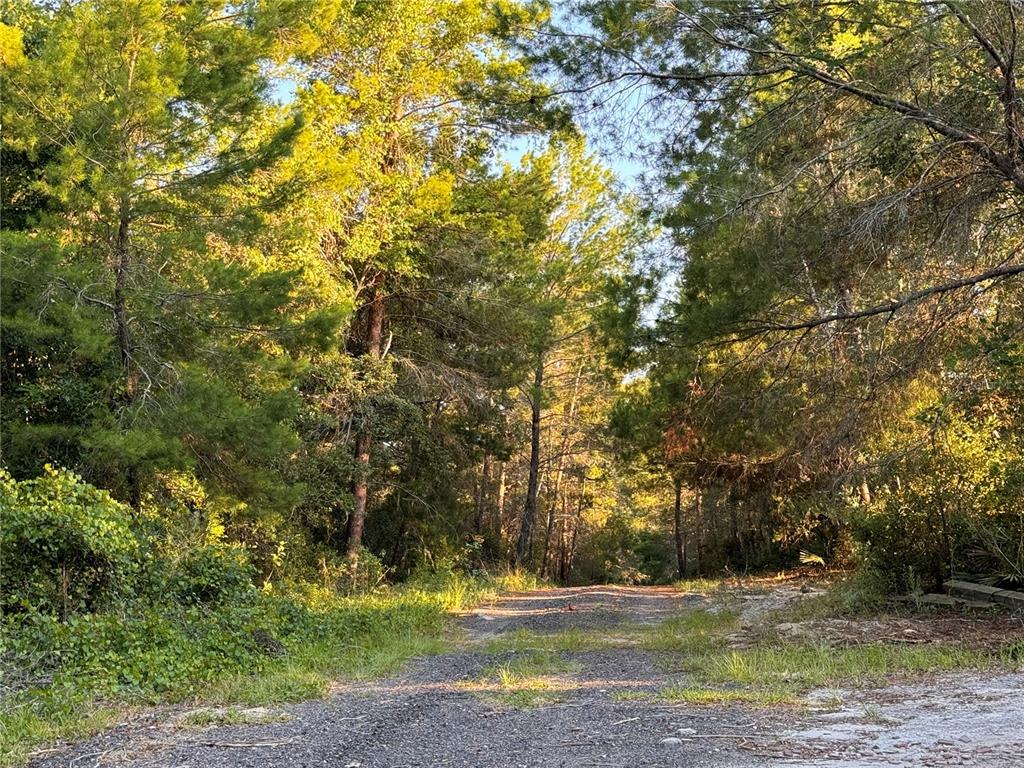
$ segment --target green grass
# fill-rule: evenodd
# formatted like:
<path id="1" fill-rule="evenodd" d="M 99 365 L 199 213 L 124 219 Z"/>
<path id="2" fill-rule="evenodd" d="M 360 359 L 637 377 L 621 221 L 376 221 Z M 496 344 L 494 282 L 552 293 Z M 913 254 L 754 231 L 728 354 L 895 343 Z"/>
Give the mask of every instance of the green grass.
<path id="1" fill-rule="evenodd" d="M 292 718 L 286 713 L 263 709 L 247 709 L 236 707 L 221 708 L 209 707 L 204 707 L 187 713 L 177 722 L 182 726 L 196 728 L 248 725 L 263 725 L 278 722 L 284 722 Z"/>
<path id="2" fill-rule="evenodd" d="M 580 666 L 577 662 L 570 661 L 553 651 L 545 650 L 543 651 L 532 651 L 516 655 L 508 661 L 487 667 L 481 675 L 484 680 L 497 679 L 502 685 L 507 687 L 518 684 L 524 680 L 545 676 L 575 672 L 579 670 Z"/>
<path id="3" fill-rule="evenodd" d="M 163 702 L 251 706 L 300 701 L 325 695 L 334 680 L 372 678 L 393 672 L 413 656 L 443 652 L 451 643 L 449 614 L 495 596 L 502 589 L 531 587 L 531 582 L 520 577 L 484 581 L 450 575 L 404 588 L 356 597 L 343 597 L 312 585 L 292 590 L 288 595 L 261 595 L 244 605 L 225 607 L 127 606 L 119 613 L 76 617 L 68 623 L 42 617 L 7 618 L 0 627 L 0 685 L 10 685 L 27 664 L 20 659 L 59 659 L 49 684 L 24 687 L 0 701 L 0 766 L 18 766 L 43 745 L 59 740 L 83 738 L 106 727 L 131 709 Z M 272 657 L 254 639 L 254 630 L 268 634 L 284 646 L 284 654 Z"/>
<path id="4" fill-rule="evenodd" d="M 731 649 L 727 648 L 727 636 L 741 627 L 738 616 L 726 610 L 717 611 L 695 610 L 672 619 L 641 634 L 641 648 L 662 653 L 662 660 L 673 670 L 687 673 L 687 684 L 670 686 L 659 693 L 660 698 L 694 704 L 716 704 L 738 702 L 760 705 L 794 704 L 811 689 L 844 686 L 871 686 L 918 675 L 968 669 L 995 669 L 1010 664 L 1010 653 L 996 654 L 948 645 L 910 645 L 888 641 L 847 647 L 834 647 L 803 642 L 787 642 L 771 636 L 770 624 L 779 619 L 774 616 L 764 617 L 765 630 L 755 636 L 761 638 L 753 648 Z M 821 618 L 835 614 L 842 604 L 839 598 L 827 596 L 813 604 L 806 615 Z"/>
<path id="5" fill-rule="evenodd" d="M 485 653 L 494 654 L 510 651 L 562 651 L 566 652 L 595 650 L 612 647 L 617 647 L 616 642 L 622 638 L 610 633 L 615 630 L 605 630 L 598 632 L 573 629 L 557 632 L 540 633 L 521 628 L 490 639 L 484 643 L 481 649 Z"/>
<path id="6" fill-rule="evenodd" d="M 687 656 L 711 651 L 713 647 L 720 646 L 725 636 L 739 629 L 740 625 L 738 615 L 731 611 L 725 610 L 713 611 L 700 609 L 689 611 L 652 627 L 642 627 L 638 629 L 641 647 L 647 650 Z"/>
<path id="7" fill-rule="evenodd" d="M 243 673 L 222 677 L 211 683 L 202 693 L 202 700 L 221 704 L 236 703 L 252 706 L 267 704 L 297 702 L 321 697 L 327 693 L 332 682 L 341 679 L 373 679 L 396 671 L 411 657 L 442 653 L 450 644 L 434 626 L 423 627 L 424 634 L 418 634 L 420 628 L 413 626 L 408 631 L 389 635 L 371 634 L 356 644 L 340 644 L 329 638 L 318 639 L 298 647 L 284 659 L 259 675 Z"/>
<path id="8" fill-rule="evenodd" d="M 518 708 L 527 708 L 563 700 L 567 686 L 565 676 L 578 672 L 580 668 L 579 663 L 567 660 L 553 649 L 525 651 L 517 654 L 507 661 L 492 665 L 484 669 L 478 678 L 465 684 L 466 688 L 473 691 L 486 700 L 502 706 Z"/>
<path id="9" fill-rule="evenodd" d="M 967 669 L 992 669 L 1006 665 L 1002 655 L 979 652 L 948 646 L 906 646 L 889 642 L 844 648 L 807 645 L 784 645 L 727 651 L 710 650 L 672 659 L 689 677 L 690 683 L 663 689 L 659 695 L 666 700 L 700 704 L 739 702 L 759 705 L 790 704 L 799 702 L 804 694 L 815 688 L 877 685 L 918 675 Z"/>
<path id="10" fill-rule="evenodd" d="M 877 643 L 844 648 L 808 645 L 788 645 L 740 650 L 710 655 L 700 662 L 700 672 L 711 681 L 802 692 L 814 688 L 852 684 L 875 685 L 915 675 L 964 669 L 983 669 L 1002 666 L 1002 659 L 997 655 L 949 646 L 910 646 L 888 643 Z"/>

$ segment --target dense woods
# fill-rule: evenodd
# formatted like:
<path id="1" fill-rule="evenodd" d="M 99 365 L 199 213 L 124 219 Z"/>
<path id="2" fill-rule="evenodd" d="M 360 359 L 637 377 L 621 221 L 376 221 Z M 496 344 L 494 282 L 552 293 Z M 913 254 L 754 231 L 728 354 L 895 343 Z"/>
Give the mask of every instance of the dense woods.
<path id="1" fill-rule="evenodd" d="M 617 375 L 596 338 L 609 287 L 628 273 L 641 230 L 630 205 L 513 45 L 543 20 L 536 8 L 472 3 L 256 4 L 114 2 L 10 8 L 5 28 L 4 251 L 4 463 L 13 483 L 41 475 L 46 485 L 68 470 L 155 524 L 181 557 L 197 546 L 237 549 L 263 583 L 309 577 L 371 586 L 425 564 L 474 565 L 507 561 L 569 575 L 589 497 L 618 493 L 601 428 Z M 503 141 L 532 136 L 535 148 L 513 166 L 502 160 Z M 55 568 L 66 555 L 105 557 L 92 551 L 53 553 Z"/>
<path id="2" fill-rule="evenodd" d="M 621 434 L 639 440 L 639 449 L 690 493 L 681 525 L 719 563 L 745 568 L 773 562 L 803 547 L 806 561 L 856 562 L 888 590 L 931 589 L 952 573 L 970 573 L 1012 582 L 1022 578 L 1024 531 L 1019 505 L 1019 426 L 1020 264 L 1022 104 L 1018 91 L 1020 6 L 1012 2 L 694 3 L 598 3 L 583 9 L 597 34 L 572 37 L 551 56 L 573 79 L 569 89 L 591 93 L 630 90 L 648 100 L 661 160 L 655 172 L 663 179 L 662 216 L 681 258 L 677 282 L 635 350 L 648 375 L 629 386 L 614 415 Z"/>
<path id="3" fill-rule="evenodd" d="M 348 594 L 443 574 L 519 569 L 559 583 L 661 583 L 678 577 L 810 564 L 855 568 L 878 591 L 926 590 L 961 572 L 1008 584 L 1024 579 L 1021 242 L 1024 183 L 1024 103 L 1018 89 L 1024 9 L 1012 2 L 622 0 L 548 5 L 514 0 L 253 0 L 84 0 L 75 3 L 9 0 L 2 11 L 2 276 L 0 603 L 9 658 L 79 640 L 109 619 L 130 632 L 191 625 L 197 609 L 222 632 L 308 626 L 273 611 L 311 611 L 307 596 Z M 645 168 L 639 180 L 615 178 L 626 155 Z M 118 685 L 169 686 L 140 672 L 120 675 Z M 182 660 L 177 675 L 190 677 L 208 661 Z M 219 660 L 256 653 L 250 637 Z"/>

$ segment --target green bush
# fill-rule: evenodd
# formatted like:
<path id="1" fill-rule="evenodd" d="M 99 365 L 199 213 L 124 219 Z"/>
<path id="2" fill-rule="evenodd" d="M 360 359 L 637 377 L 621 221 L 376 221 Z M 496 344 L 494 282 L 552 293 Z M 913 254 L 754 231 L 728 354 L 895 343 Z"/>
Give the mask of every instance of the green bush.
<path id="1" fill-rule="evenodd" d="M 188 552 L 175 563 L 167 565 L 166 585 L 167 593 L 183 604 L 212 605 L 230 602 L 243 602 L 255 594 L 253 582 L 257 572 L 246 560 L 243 552 L 234 548 L 216 545 L 207 545 Z"/>
<path id="2" fill-rule="evenodd" d="M 128 508 L 113 499 L 108 493 L 85 483 L 75 473 L 46 466 L 43 476 L 18 482 L 0 470 L 0 584 L 0 606 L 5 612 L 33 610 L 62 616 L 105 607 L 114 599 L 130 592 L 140 557 L 140 543 L 132 528 L 132 519 Z"/>
<path id="3" fill-rule="evenodd" d="M 381 562 L 364 550 L 353 593 L 347 561 L 322 551 L 317 571 L 257 586 L 248 550 L 227 545 L 204 499 L 149 499 L 139 516 L 71 473 L 49 469 L 41 478 L 19 482 L 0 474 L 4 612 L 0 620 L 0 765 L 23 759 L 30 746 L 88 730 L 82 715 L 102 701 L 115 708 L 125 702 L 146 702 L 200 696 L 214 701 L 247 702 L 293 701 L 321 694 L 337 676 L 384 674 L 412 655 L 439 649 L 447 611 L 463 609 L 496 587 L 446 561 L 421 569 L 416 580 L 401 589 L 385 586 Z"/>
<path id="4" fill-rule="evenodd" d="M 976 420 L 956 411 L 943 412 L 942 428 L 936 430 L 926 449 L 909 452 L 889 467 L 870 504 L 861 504 L 853 514 L 853 534 L 859 545 L 864 565 L 886 583 L 890 592 L 940 589 L 945 578 L 971 569 L 971 555 L 986 532 L 1000 530 L 1000 521 L 1017 509 L 1021 486 L 1020 455 L 1017 446 L 1001 437 L 1000 422 L 992 419 Z M 922 424 L 932 425 L 938 417 L 932 410 L 924 410 L 921 416 Z"/>

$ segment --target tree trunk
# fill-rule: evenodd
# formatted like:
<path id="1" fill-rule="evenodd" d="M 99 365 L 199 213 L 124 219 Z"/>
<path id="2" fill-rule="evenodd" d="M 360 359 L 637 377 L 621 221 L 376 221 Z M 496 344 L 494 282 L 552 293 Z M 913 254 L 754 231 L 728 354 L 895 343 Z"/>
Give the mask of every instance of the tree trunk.
<path id="1" fill-rule="evenodd" d="M 125 385 L 125 414 L 130 420 L 137 395 L 139 374 L 133 359 L 133 354 L 127 307 L 127 296 L 131 267 L 130 232 L 130 213 L 128 199 L 122 199 L 119 208 L 118 226 L 114 244 L 114 286 L 112 308 L 117 346 Z M 126 480 L 128 487 L 129 505 L 136 511 L 140 511 L 142 499 L 142 483 L 137 466 L 128 466 L 126 473 Z"/>
<path id="2" fill-rule="evenodd" d="M 372 438 L 372 425 L 369 413 L 363 415 L 356 433 L 353 452 L 356 464 L 353 486 L 354 503 L 348 526 L 347 554 L 350 570 L 354 579 L 357 570 L 367 504 L 369 472 Z M 362 330 L 361 358 L 369 358 L 371 362 L 380 358 L 384 315 L 384 299 L 379 286 L 375 284 L 371 289 L 370 297 L 365 311 L 365 326 Z"/>
<path id="3" fill-rule="evenodd" d="M 581 380 L 585 362 L 581 362 L 575 375 L 571 399 L 564 411 L 564 421 L 562 426 L 558 457 L 552 492 L 552 497 L 547 522 L 543 555 L 541 573 L 541 577 L 547 577 L 549 560 L 556 517 L 556 512 L 559 501 L 567 454 L 577 407 Z"/>
<path id="4" fill-rule="evenodd" d="M 703 496 L 702 491 L 698 488 L 695 494 L 695 513 L 694 517 L 697 526 L 696 545 L 696 557 L 695 570 L 700 575 L 702 566 L 704 543 L 703 539 L 705 531 L 703 508 Z"/>
<path id="5" fill-rule="evenodd" d="M 585 478 L 581 488 L 581 494 L 577 506 L 577 513 L 575 518 L 569 543 L 568 552 L 562 577 L 563 583 L 568 583 L 570 574 L 573 566 L 577 545 L 579 529 L 582 523 L 582 513 L 585 502 L 584 489 L 585 491 Z"/>
<path id="6" fill-rule="evenodd" d="M 408 511 L 406 506 L 402 501 L 401 489 L 396 494 L 396 504 L 398 512 L 400 516 L 400 522 L 388 561 L 388 568 L 395 569 L 399 565 L 402 555 L 402 550 L 408 523 Z"/>
<path id="7" fill-rule="evenodd" d="M 541 400 L 544 372 L 544 363 L 543 356 L 539 356 L 535 370 L 533 388 L 531 394 L 531 449 L 527 492 L 520 523 L 520 527 L 515 554 L 515 563 L 517 567 L 522 566 L 529 555 L 532 531 L 536 516 L 539 484 L 539 470 L 541 447 Z"/>
<path id="8" fill-rule="evenodd" d="M 563 585 L 566 581 L 567 571 L 568 531 L 569 523 L 567 511 L 567 499 L 563 493 L 563 514 L 559 529 L 559 550 L 557 557 L 559 580 Z"/>
<path id="9" fill-rule="evenodd" d="M 473 530 L 476 535 L 480 535 L 483 529 L 485 506 L 487 483 L 490 472 L 490 456 L 485 454 L 482 464 L 477 490 Z"/>
<path id="10" fill-rule="evenodd" d="M 497 494 L 495 510 L 496 517 L 495 526 L 496 535 L 501 539 L 503 532 L 506 491 L 506 463 L 503 461 L 499 463 L 497 483 Z"/>
<path id="11" fill-rule="evenodd" d="M 678 479 L 674 479 L 674 537 L 677 565 L 677 576 L 680 580 L 685 578 L 686 572 L 685 536 L 683 525 L 681 501 L 682 493 L 682 482 Z"/>

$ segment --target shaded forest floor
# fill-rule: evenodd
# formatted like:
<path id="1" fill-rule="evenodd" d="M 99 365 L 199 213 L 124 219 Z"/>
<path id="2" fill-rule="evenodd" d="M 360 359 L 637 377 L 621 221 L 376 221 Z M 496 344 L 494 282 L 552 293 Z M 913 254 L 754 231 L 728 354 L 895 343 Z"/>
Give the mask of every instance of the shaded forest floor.
<path id="1" fill-rule="evenodd" d="M 400 675 L 380 681 L 337 685 L 328 699 L 273 709 L 207 708 L 152 711 L 121 724 L 95 739 L 38 755 L 37 766 L 335 766 L 339 768 L 589 766 L 878 766 L 1020 766 L 1024 760 L 1024 736 L 1018 724 L 1024 681 L 1016 660 L 1024 635 L 1020 619 L 1003 614 L 887 614 L 853 618 L 838 617 L 826 591 L 794 580 L 736 584 L 701 583 L 672 588 L 599 587 L 554 589 L 505 595 L 464 615 L 450 652 L 418 659 Z"/>

